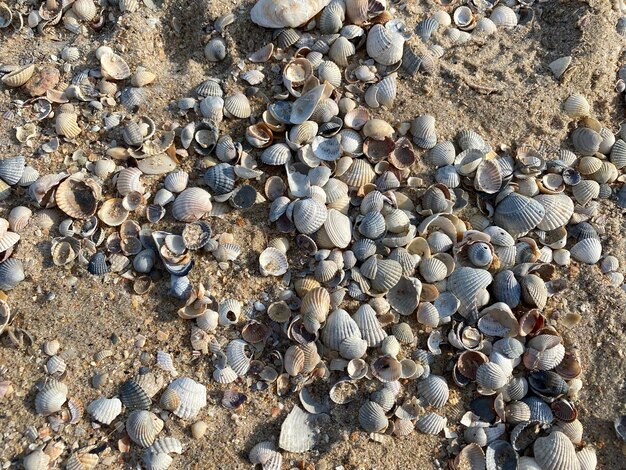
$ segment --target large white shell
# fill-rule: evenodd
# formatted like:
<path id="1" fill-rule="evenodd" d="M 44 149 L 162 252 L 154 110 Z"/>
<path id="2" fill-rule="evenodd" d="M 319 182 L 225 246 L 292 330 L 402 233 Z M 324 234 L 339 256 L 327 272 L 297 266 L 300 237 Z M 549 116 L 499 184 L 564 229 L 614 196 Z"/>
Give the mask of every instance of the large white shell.
<path id="1" fill-rule="evenodd" d="M 533 446 L 534 454 L 536 460 L 543 470 L 580 470 L 580 464 L 577 458 L 574 446 L 564 433 L 559 431 L 555 431 L 546 437 L 541 437 L 536 440 Z"/>
<path id="2" fill-rule="evenodd" d="M 200 410 L 207 404 L 206 397 L 206 387 L 190 378 L 184 377 L 174 380 L 167 388 L 176 392 L 180 400 L 180 403 L 173 413 L 180 418 L 186 420 L 195 418 Z"/>
<path id="3" fill-rule="evenodd" d="M 148 447 L 153 443 L 157 436 L 163 428 L 164 424 L 162 420 L 158 418 L 155 414 L 144 410 L 134 410 L 129 415 L 126 424 L 126 429 L 128 434 L 132 441 L 143 447 Z"/>
<path id="4" fill-rule="evenodd" d="M 38 414 L 47 415 L 58 412 L 67 399 L 68 388 L 65 384 L 59 381 L 52 379 L 46 383 L 37 395 L 35 399 L 35 408 Z"/>
<path id="5" fill-rule="evenodd" d="M 312 0 L 304 2 L 299 0 L 259 0 L 251 10 L 250 15 L 253 22 L 261 26 L 268 28 L 278 28 L 297 27 L 307 22 L 312 18 L 328 4 L 330 0 Z"/>
<path id="6" fill-rule="evenodd" d="M 201 188 L 194 187 L 185 189 L 176 199 L 173 204 L 172 214 L 177 220 L 185 222 L 193 222 L 201 218 L 207 213 L 211 211 L 212 206 L 210 198 L 210 194 Z"/>
<path id="7" fill-rule="evenodd" d="M 305 452 L 311 449 L 315 443 L 315 433 L 310 419 L 310 415 L 295 405 L 281 426 L 281 430 L 279 440 L 279 447 L 290 452 Z"/>
<path id="8" fill-rule="evenodd" d="M 117 398 L 108 399 L 105 397 L 100 397 L 90 403 L 87 408 L 87 412 L 98 422 L 108 425 L 122 412 L 122 402 Z"/>

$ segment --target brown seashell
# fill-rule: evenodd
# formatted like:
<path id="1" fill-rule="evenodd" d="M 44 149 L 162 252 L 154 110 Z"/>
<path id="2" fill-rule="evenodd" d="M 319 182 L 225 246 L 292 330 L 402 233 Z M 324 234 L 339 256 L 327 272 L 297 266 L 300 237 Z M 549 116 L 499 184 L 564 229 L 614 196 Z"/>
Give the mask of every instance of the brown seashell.
<path id="1" fill-rule="evenodd" d="M 2 77 L 2 83 L 10 87 L 19 87 L 23 85 L 33 76 L 35 69 L 35 64 L 30 64 L 23 67 L 21 67 L 7 74 Z"/>
<path id="2" fill-rule="evenodd" d="M 56 203 L 61 210 L 71 217 L 77 219 L 86 219 L 95 214 L 98 201 L 101 197 L 101 189 L 98 183 L 89 178 L 82 177 L 78 174 L 69 177 L 58 186 L 55 196 Z"/>

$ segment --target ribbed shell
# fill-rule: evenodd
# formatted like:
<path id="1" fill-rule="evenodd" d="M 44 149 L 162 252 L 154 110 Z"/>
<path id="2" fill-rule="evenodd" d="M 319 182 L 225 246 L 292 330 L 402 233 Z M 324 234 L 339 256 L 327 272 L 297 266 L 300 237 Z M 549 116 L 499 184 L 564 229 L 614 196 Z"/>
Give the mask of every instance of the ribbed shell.
<path id="1" fill-rule="evenodd" d="M 598 151 L 603 138 L 600 134 L 592 129 L 585 127 L 577 127 L 571 134 L 571 139 L 574 146 L 579 153 L 583 155 L 592 155 Z"/>
<path id="2" fill-rule="evenodd" d="M 131 379 L 129 379 L 123 383 L 120 388 L 119 395 L 120 399 L 126 408 L 130 410 L 148 410 L 151 404 L 151 400 L 144 389 L 136 382 Z"/>
<path id="3" fill-rule="evenodd" d="M 302 410 L 296 405 L 288 415 L 282 425 L 279 440 L 279 447 L 290 452 L 305 452 L 311 449 L 315 443 L 315 433 L 310 418 L 309 414 Z"/>
<path id="4" fill-rule="evenodd" d="M 235 175 L 234 168 L 230 165 L 226 163 L 221 163 L 207 169 L 204 176 L 204 181 L 213 191 L 217 196 L 227 194 L 233 191 L 236 177 Z"/>
<path id="5" fill-rule="evenodd" d="M 117 398 L 108 399 L 105 397 L 100 397 L 90 403 L 87 408 L 87 412 L 98 422 L 108 425 L 122 412 L 122 402 Z"/>
<path id="6" fill-rule="evenodd" d="M 430 374 L 427 378 L 418 381 L 418 394 L 427 401 L 429 405 L 439 408 L 443 407 L 447 403 L 449 395 L 449 390 L 448 385 L 444 377 Z"/>
<path id="7" fill-rule="evenodd" d="M 576 453 L 580 466 L 580 470 L 595 470 L 597 465 L 597 460 L 596 451 L 594 447 L 586 446 L 580 451 Z"/>
<path id="8" fill-rule="evenodd" d="M 361 221 L 359 225 L 359 232 L 364 236 L 371 239 L 376 239 L 384 235 L 386 229 L 386 225 L 384 217 L 380 212 L 375 212 L 373 211 L 366 214 Z"/>
<path id="9" fill-rule="evenodd" d="M 598 262 L 602 255 L 602 246 L 599 240 L 595 238 L 585 238 L 574 245 L 570 250 L 570 252 L 573 258 L 580 262 L 588 264 L 594 264 Z"/>
<path id="10" fill-rule="evenodd" d="M 568 97 L 563 104 L 563 110 L 569 117 L 574 118 L 580 118 L 589 115 L 590 111 L 590 106 L 587 100 L 583 95 L 579 94 L 575 94 Z"/>
<path id="11" fill-rule="evenodd" d="M 572 193 L 574 197 L 581 205 L 585 206 L 594 199 L 598 198 L 600 191 L 600 187 L 599 183 L 593 180 L 583 180 L 576 185 L 572 187 Z"/>
<path id="12" fill-rule="evenodd" d="M 94 469 L 97 465 L 99 461 L 99 455 L 92 453 L 86 452 L 84 453 L 73 453 L 67 460 L 65 466 L 65 470 L 90 470 Z"/>
<path id="13" fill-rule="evenodd" d="M 580 464 L 577 458 L 574 446 L 564 433 L 558 431 L 553 431 L 549 436 L 538 438 L 533 445 L 534 455 L 536 460 L 543 470 L 580 470 Z"/>
<path id="14" fill-rule="evenodd" d="M 184 377 L 175 380 L 169 385 L 167 390 L 173 391 L 178 395 L 180 402 L 177 408 L 173 410 L 173 413 L 180 418 L 185 420 L 194 419 L 202 408 L 206 406 L 206 387 L 190 378 Z"/>
<path id="15" fill-rule="evenodd" d="M 483 387 L 490 390 L 496 390 L 502 387 L 506 384 L 508 378 L 503 369 L 498 365 L 494 363 L 485 363 L 478 367 L 476 374 L 476 382 Z"/>
<path id="16" fill-rule="evenodd" d="M 418 147 L 426 149 L 432 149 L 437 143 L 437 139 L 435 127 L 435 118 L 431 115 L 423 115 L 416 118 L 411 124 L 411 133 L 413 136 L 413 141 Z"/>
<path id="17" fill-rule="evenodd" d="M 322 227 L 327 217 L 327 211 L 325 205 L 316 200 L 311 198 L 295 201 L 293 208 L 293 221 L 298 231 L 301 233 L 309 235 L 314 233 Z"/>
<path id="18" fill-rule="evenodd" d="M 21 155 L 17 155 L 19 156 L 5 158 L 0 161 L 0 178 L 8 184 L 13 185 L 17 184 L 21 179 L 24 172 L 25 164 L 25 157 Z"/>
<path id="19" fill-rule="evenodd" d="M 442 431 L 445 426 L 447 421 L 446 418 L 441 416 L 436 413 L 430 412 L 420 417 L 416 423 L 416 428 L 422 432 L 426 434 L 434 435 L 438 434 Z"/>
<path id="20" fill-rule="evenodd" d="M 50 457 L 46 454 L 40 449 L 37 449 L 29 454 L 23 459 L 22 464 L 25 470 L 48 470 L 49 467 Z"/>
<path id="21" fill-rule="evenodd" d="M 276 166 L 284 165 L 286 163 L 290 161 L 292 156 L 291 151 L 288 145 L 284 143 L 279 143 L 271 146 L 265 149 L 261 155 L 261 161 L 266 164 Z"/>
<path id="22" fill-rule="evenodd" d="M 209 193 L 200 188 L 195 187 L 185 189 L 176 199 L 173 204 L 172 213 L 175 219 L 184 222 L 194 222 L 202 217 L 207 213 L 211 211 L 212 206 Z"/>
<path id="23" fill-rule="evenodd" d="M 188 172 L 180 171 L 170 173 L 166 176 L 164 180 L 164 184 L 165 188 L 173 193 L 178 193 L 183 191 L 187 186 L 189 177 Z"/>
<path id="24" fill-rule="evenodd" d="M 139 445 L 143 447 L 148 447 L 155 441 L 156 437 L 161 431 L 164 425 L 163 421 L 156 416 L 155 414 L 145 410 L 134 410 L 129 415 L 126 424 L 126 430 L 131 440 Z"/>
<path id="25" fill-rule="evenodd" d="M 236 93 L 236 94 L 229 96 L 224 99 L 224 109 L 225 115 L 229 117 L 233 117 L 242 119 L 246 119 L 251 116 L 251 111 L 250 104 L 247 97 L 241 93 Z"/>
<path id="26" fill-rule="evenodd" d="M 368 34 L 366 44 L 367 54 L 378 62 L 384 65 L 391 65 L 400 61 L 403 54 L 404 38 L 399 34 L 387 28 L 380 24 L 375 24 L 370 30 Z"/>
<path id="27" fill-rule="evenodd" d="M 496 208 L 493 219 L 495 224 L 501 227 L 513 235 L 522 234 L 531 230 L 541 223 L 545 215 L 545 210 L 542 204 L 537 201 L 517 193 L 512 193 L 499 203 Z"/>
<path id="28" fill-rule="evenodd" d="M 369 347 L 379 347 L 384 338 L 387 337 L 387 333 L 382 328 L 379 321 L 376 317 L 376 313 L 372 307 L 366 304 L 364 304 L 356 311 L 352 317 L 358 326 L 362 336 L 367 342 Z"/>
<path id="29" fill-rule="evenodd" d="M 69 112 L 63 112 L 56 115 L 55 128 L 57 135 L 64 136 L 70 139 L 77 137 L 81 133 L 81 129 L 78 124 L 77 119 L 78 118 L 77 114 Z"/>
<path id="30" fill-rule="evenodd" d="M 371 401 L 367 401 L 359 408 L 359 423 L 363 429 L 369 432 L 380 432 L 387 428 L 388 424 L 389 424 L 383 408 L 378 403 Z"/>
<path id="31" fill-rule="evenodd" d="M 537 196 L 534 199 L 542 204 L 545 210 L 545 215 L 542 221 L 537 226 L 540 230 L 549 231 L 566 225 L 574 212 L 574 204 L 570 197 L 562 193 L 553 195 L 545 194 Z"/>
<path id="32" fill-rule="evenodd" d="M 505 6 L 498 6 L 491 12 L 490 19 L 499 27 L 503 27 L 507 28 L 516 26 L 518 22 L 517 16 L 514 10 L 509 7 Z"/>
<path id="33" fill-rule="evenodd" d="M 19 87 L 23 85 L 33 76 L 35 69 L 35 64 L 28 64 L 2 76 L 2 83 L 10 87 Z"/>
<path id="34" fill-rule="evenodd" d="M 45 415 L 49 415 L 60 411 L 67 398 L 68 389 L 66 385 L 63 383 L 54 379 L 50 379 L 36 395 L 35 402 L 35 408 L 38 414 Z"/>
<path id="35" fill-rule="evenodd" d="M 447 280 L 447 289 L 458 298 L 461 303 L 459 311 L 462 315 L 466 312 L 472 312 L 475 308 L 476 298 L 480 290 L 485 288 L 491 284 L 492 280 L 491 274 L 485 270 L 466 267 L 462 267 L 456 269 Z"/>
<path id="36" fill-rule="evenodd" d="M 326 346 L 332 350 L 338 351 L 342 342 L 346 339 L 355 336 L 361 339 L 361 333 L 357 324 L 356 323 L 345 310 L 339 309 L 330 313 L 322 330 L 321 335 L 321 339 L 325 346 Z"/>
<path id="37" fill-rule="evenodd" d="M 14 258 L 9 258 L 0 264 L 0 290 L 10 290 L 17 286 L 21 282 L 25 279 L 25 276 L 21 260 Z"/>
<path id="38" fill-rule="evenodd" d="M 117 177 L 116 186 L 119 193 L 124 196 L 132 192 L 144 193 L 144 188 L 140 181 L 142 173 L 138 168 L 130 167 L 121 170 Z"/>

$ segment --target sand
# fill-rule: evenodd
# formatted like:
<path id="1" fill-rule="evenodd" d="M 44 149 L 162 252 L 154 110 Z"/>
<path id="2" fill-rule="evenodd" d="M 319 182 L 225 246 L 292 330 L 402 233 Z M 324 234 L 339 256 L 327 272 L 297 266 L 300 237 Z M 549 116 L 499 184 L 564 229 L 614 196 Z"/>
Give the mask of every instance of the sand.
<path id="1" fill-rule="evenodd" d="M 35 383 L 43 377 L 46 357 L 41 351 L 43 341 L 59 339 L 68 368 L 69 395 L 85 404 L 101 395 L 114 396 L 121 382 L 138 372 L 141 352 L 169 351 L 180 374 L 208 384 L 209 403 L 200 416 L 209 424 L 205 438 L 192 440 L 188 423 L 168 418 L 164 434 L 180 438 L 186 447 L 183 456 L 176 456 L 172 468 L 250 468 L 246 453 L 259 441 L 277 439 L 281 424 L 297 397 L 278 397 L 272 388 L 264 392 L 248 391 L 249 382 L 222 387 L 209 380 L 212 368 L 207 358 L 193 358 L 189 340 L 191 324 L 175 316 L 177 306 L 167 294 L 167 281 L 158 280 L 147 295 L 136 296 L 128 282 L 114 275 L 96 279 L 78 267 L 64 269 L 51 265 L 50 238 L 58 235 L 55 227 L 47 234 L 27 226 L 15 256 L 24 262 L 27 279 L 10 293 L 10 305 L 16 316 L 14 324 L 29 332 L 34 341 L 17 350 L 6 343 L 0 349 L 0 364 L 15 388 L 13 396 L 0 402 L 0 462 L 3 468 L 16 467 L 21 457 L 46 440 L 63 443 L 66 449 L 58 464 L 74 449 L 103 444 L 100 461 L 110 468 L 132 468 L 142 455 L 135 445 L 130 453 L 119 453 L 117 441 L 122 435 L 95 428 L 87 418 L 54 431 L 46 429 L 46 418 L 34 414 Z M 608 0 L 537 3 L 534 22 L 471 44 L 448 49 L 432 76 L 417 75 L 399 82 L 398 99 L 393 110 L 379 112 L 395 126 L 427 112 L 436 117 L 439 139 L 451 139 L 461 129 L 474 128 L 494 144 L 544 144 L 549 150 L 568 145 L 569 120 L 560 110 L 560 103 L 574 91 L 586 95 L 598 120 L 616 133 L 624 111 L 624 97 L 614 90 L 617 69 L 621 66 L 624 39 L 614 31 L 618 16 Z M 251 3 L 217 0 L 182 2 L 167 0 L 161 10 L 151 11 L 142 5 L 137 12 L 122 15 L 116 7 L 106 8 L 107 21 L 102 32 L 77 37 L 58 26 L 40 34 L 0 35 L 0 63 L 48 63 L 67 43 L 77 46 L 82 54 L 73 71 L 95 65 L 94 48 L 106 43 L 121 53 L 132 67 L 142 65 L 156 72 L 159 79 L 148 87 L 144 112 L 157 122 L 186 121 L 172 104 L 208 76 L 222 78 L 226 93 L 243 87 L 229 75 L 249 54 L 271 40 L 271 33 L 253 25 L 247 16 Z M 580 357 L 585 385 L 576 404 L 585 430 L 584 441 L 597 447 L 600 469 L 625 469 L 622 451 L 613 429 L 613 417 L 625 411 L 624 362 L 626 293 L 610 285 L 597 266 L 577 266 L 559 271 L 566 282 L 565 290 L 550 300 L 547 308 L 582 314 L 582 321 L 570 330 L 561 326 L 566 342 Z M 434 468 L 447 457 L 446 439 L 418 434 L 375 442 L 357 426 L 358 401 L 335 411 L 322 424 L 319 446 L 302 455 L 284 453 L 284 468 Z M 257 255 L 277 232 L 267 221 L 267 206 L 210 221 L 215 233 L 230 232 L 244 249 L 240 258 L 223 271 L 211 257 L 206 255 L 192 272 L 193 281 L 206 283 L 218 299 L 233 298 L 249 304 L 263 296 L 276 300 L 281 287 L 275 280 L 259 276 Z M 25 98 L 18 91 L 1 89 L 0 111 L 14 110 L 14 119 L 0 119 L 0 156 L 22 153 L 42 174 L 62 170 L 64 158 L 80 148 L 88 152 L 91 161 L 101 157 L 113 139 L 120 139 L 119 132 L 84 132 L 76 144 L 63 143 L 58 152 L 38 157 L 16 141 L 14 127 L 26 122 L 13 100 Z M 606 221 L 602 240 L 606 254 L 614 254 L 625 267 L 624 216 L 611 199 L 601 202 Z M 208 64 L 201 53 L 214 19 L 231 10 L 238 18 L 227 30 L 228 56 L 222 63 Z M 391 4 L 410 28 L 439 6 L 433 1 L 405 1 Z M 249 398 L 241 410 L 231 411 L 220 406 L 223 389 L 245 391 Z M 562 82 L 555 80 L 547 66 L 552 60 L 567 55 L 573 56 L 572 70 Z M 10 198 L 0 203 L 0 216 L 6 217 L 11 207 L 28 202 L 24 192 L 16 189 Z M 271 97 L 271 87 L 279 77 L 267 64 L 261 91 Z M 194 180 L 202 176 L 201 163 L 190 157 L 181 163 Z M 40 136 L 32 141 L 35 149 L 53 135 L 51 121 L 39 125 Z M 108 382 L 98 391 L 90 385 L 96 372 L 108 372 Z M 229 121 L 223 130 L 239 136 L 246 122 Z M 33 443 L 24 436 L 28 426 L 39 428 L 42 438 Z M 113 356 L 95 364 L 93 353 L 111 348 Z M 253 112 L 264 110 L 264 100 L 252 99 Z M 418 328 L 418 346 L 425 347 L 427 333 Z M 426 165 L 419 165 L 417 175 L 431 179 Z M 140 334 L 147 339 L 142 349 L 133 345 Z M 62 82 L 72 76 L 59 66 Z"/>

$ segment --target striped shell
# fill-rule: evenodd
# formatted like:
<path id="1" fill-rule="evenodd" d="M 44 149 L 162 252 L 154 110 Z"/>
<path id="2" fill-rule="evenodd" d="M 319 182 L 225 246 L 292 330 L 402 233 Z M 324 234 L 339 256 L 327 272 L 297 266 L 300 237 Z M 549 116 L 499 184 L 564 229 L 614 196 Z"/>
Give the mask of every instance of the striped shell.
<path id="1" fill-rule="evenodd" d="M 35 69 L 35 64 L 30 64 L 23 67 L 18 68 L 11 72 L 2 76 L 2 83 L 10 87 L 19 87 L 23 85 L 33 76 Z"/>
<path id="2" fill-rule="evenodd" d="M 369 347 L 379 347 L 382 342 L 387 335 L 377 318 L 374 310 L 369 304 L 364 304 L 354 313 L 352 317 L 358 326 L 362 336 L 367 342 Z"/>
<path id="3" fill-rule="evenodd" d="M 224 113 L 227 117 L 231 117 L 243 119 L 247 119 L 251 115 L 251 111 L 250 104 L 248 98 L 244 94 L 240 93 L 236 93 L 236 94 L 229 96 L 224 99 Z"/>
<path id="4" fill-rule="evenodd" d="M 411 124 L 411 133 L 413 136 L 413 141 L 418 147 L 426 149 L 432 149 L 437 143 L 437 139 L 435 127 L 435 118 L 430 115 L 423 115 L 416 118 Z"/>
<path id="5" fill-rule="evenodd" d="M 0 161 L 0 179 L 10 185 L 15 185 L 21 180 L 25 167 L 25 159 L 23 155 L 17 155 L 19 156 L 5 158 Z"/>
<path id="6" fill-rule="evenodd" d="M 179 401 L 178 406 L 171 411 L 180 418 L 185 420 L 194 419 L 202 408 L 206 405 L 206 387 L 196 382 L 190 378 L 184 377 L 175 380 L 170 384 L 166 390 L 177 395 Z"/>
<path id="7" fill-rule="evenodd" d="M 126 430 L 131 440 L 139 445 L 143 447 L 149 447 L 155 440 L 157 435 L 160 433 L 164 426 L 164 422 L 155 415 L 155 414 L 145 410 L 135 410 L 130 413 L 127 419 L 126 426 Z"/>
<path id="8" fill-rule="evenodd" d="M 575 94 L 568 97 L 563 104 L 563 111 L 570 117 L 575 119 L 583 117 L 589 115 L 590 111 L 590 106 L 587 100 L 583 95 L 579 94 Z"/>
<path id="9" fill-rule="evenodd" d="M 588 264 L 594 264 L 598 262 L 602 255 L 602 246 L 599 240 L 595 238 L 585 238 L 574 245 L 570 250 L 570 252 L 573 258 L 580 262 Z"/>
<path id="10" fill-rule="evenodd" d="M 360 426 L 368 432 L 379 432 L 385 430 L 388 425 L 388 420 L 382 407 L 378 403 L 371 401 L 366 401 L 360 408 L 358 417 Z"/>
<path id="11" fill-rule="evenodd" d="M 130 193 L 135 192 L 144 193 L 144 188 L 140 181 L 140 177 L 142 176 L 142 172 L 138 168 L 130 167 L 121 170 L 117 176 L 116 186 L 119 193 L 123 196 L 125 196 Z"/>
<path id="12" fill-rule="evenodd" d="M 503 5 L 495 7 L 491 13 L 490 18 L 497 27 L 503 27 L 507 28 L 516 26 L 518 22 L 517 16 L 514 10 L 509 7 Z"/>
<path id="13" fill-rule="evenodd" d="M 422 432 L 426 434 L 434 435 L 438 434 L 443 430 L 445 426 L 447 421 L 445 417 L 441 416 L 434 412 L 427 413 L 419 418 L 416 424 L 416 428 Z"/>
<path id="14" fill-rule="evenodd" d="M 93 0 L 76 0 L 72 5 L 72 9 L 75 15 L 80 19 L 88 22 L 92 20 L 96 16 L 97 12 L 97 8 Z"/>
<path id="15" fill-rule="evenodd" d="M 9 258 L 0 264 L 0 290 L 10 290 L 14 288 L 25 279 L 25 276 L 22 261 L 15 258 Z"/>
<path id="16" fill-rule="evenodd" d="M 307 198 L 296 201 L 293 206 L 293 221 L 298 231 L 301 233 L 309 235 L 314 233 L 322 227 L 326 220 L 327 216 L 327 211 L 325 205 L 312 198 Z"/>
<path id="17" fill-rule="evenodd" d="M 402 57 L 403 53 L 404 38 L 399 34 L 387 28 L 380 24 L 375 24 L 370 30 L 368 34 L 366 44 L 367 54 L 378 62 L 384 65 L 391 65 L 400 61 Z"/>
<path id="18" fill-rule="evenodd" d="M 419 381 L 417 389 L 420 396 L 426 400 L 428 404 L 437 408 L 441 408 L 447 403 L 449 395 L 449 389 L 446 381 L 443 377 L 431 374 L 426 378 Z"/>
<path id="19" fill-rule="evenodd" d="M 535 197 L 534 200 L 539 202 L 544 207 L 545 215 L 542 220 L 537 226 L 538 229 L 546 231 L 550 231 L 566 225 L 574 212 L 574 204 L 570 197 L 562 193 L 553 195 L 547 194 L 543 194 Z"/>
<path id="20" fill-rule="evenodd" d="M 527 233 L 541 223 L 545 215 L 545 210 L 540 202 L 517 193 L 511 193 L 500 202 L 496 207 L 493 219 L 495 224 L 501 227 L 511 234 L 515 235 Z"/>
<path id="21" fill-rule="evenodd" d="M 87 407 L 86 411 L 98 422 L 108 425 L 122 412 L 122 402 L 117 398 L 108 399 L 104 397 L 100 397 L 90 403 Z"/>
<path id="22" fill-rule="evenodd" d="M 78 116 L 72 112 L 62 112 L 57 115 L 55 121 L 55 129 L 57 134 L 72 139 L 76 137 L 81 133 L 81 129 L 78 124 L 77 120 Z"/>
<path id="23" fill-rule="evenodd" d="M 174 202 L 172 209 L 172 214 L 175 219 L 184 222 L 194 222 L 202 218 L 206 213 L 210 212 L 212 207 L 210 194 L 201 188 L 194 187 L 192 188 L 188 188 L 181 192 Z"/>
<path id="24" fill-rule="evenodd" d="M 109 52 L 101 56 L 100 59 L 101 68 L 103 73 L 106 78 L 110 78 L 114 80 L 125 80 L 131 76 L 130 68 L 123 58 L 113 52 Z"/>
<path id="25" fill-rule="evenodd" d="M 533 446 L 534 456 L 537 462 L 543 470 L 576 470 L 580 469 L 580 464 L 577 458 L 574 446 L 564 433 L 558 431 L 554 431 L 546 437 L 540 437 L 535 441 Z"/>
<path id="26" fill-rule="evenodd" d="M 50 379 L 37 394 L 35 398 L 35 408 L 38 414 L 45 415 L 49 415 L 60 411 L 67 398 L 68 389 L 65 384 L 54 379 Z"/>

